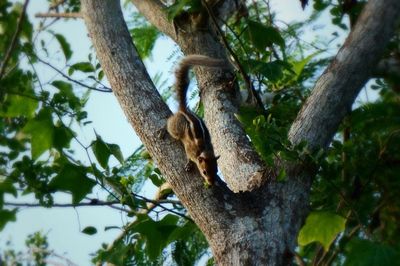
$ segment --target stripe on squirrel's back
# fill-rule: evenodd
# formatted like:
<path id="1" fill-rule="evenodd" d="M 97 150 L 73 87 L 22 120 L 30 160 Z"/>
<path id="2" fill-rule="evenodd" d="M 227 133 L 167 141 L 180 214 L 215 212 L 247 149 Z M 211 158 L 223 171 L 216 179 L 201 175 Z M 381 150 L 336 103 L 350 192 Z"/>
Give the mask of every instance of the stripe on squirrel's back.
<path id="1" fill-rule="evenodd" d="M 207 142 L 207 130 L 203 121 L 196 115 L 189 111 L 187 112 L 182 112 L 181 110 L 181 112 L 187 121 L 187 122 L 189 126 L 189 133 L 190 137 L 194 136 L 193 137 L 198 139 L 202 139 Z"/>

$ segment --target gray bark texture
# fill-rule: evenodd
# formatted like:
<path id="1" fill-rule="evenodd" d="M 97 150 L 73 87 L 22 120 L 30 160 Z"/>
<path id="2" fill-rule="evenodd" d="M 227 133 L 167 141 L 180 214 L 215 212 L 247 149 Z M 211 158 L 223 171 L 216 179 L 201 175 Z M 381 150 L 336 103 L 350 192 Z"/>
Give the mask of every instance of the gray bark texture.
<path id="1" fill-rule="evenodd" d="M 296 243 L 297 235 L 308 212 L 308 200 L 313 171 L 302 165 L 284 164 L 288 178 L 286 182 L 276 182 L 271 176 L 275 169 L 266 169 L 234 115 L 238 110 L 239 96 L 233 73 L 228 71 L 210 71 L 200 68 L 195 71 L 205 112 L 205 120 L 211 134 L 217 155 L 221 155 L 219 166 L 228 186 L 221 183 L 208 189 L 204 187 L 199 173 L 188 173 L 184 171 L 185 157 L 182 145 L 168 136 L 160 139 L 157 134 L 163 131 L 171 112 L 152 83 L 135 49 L 123 17 L 118 0 L 81 0 L 84 19 L 98 57 L 114 92 L 128 119 L 178 197 L 206 237 L 218 265 L 286 265 L 291 261 Z M 371 0 L 367 4 L 356 25 L 336 57 L 317 82 L 312 94 L 304 105 L 290 130 L 289 138 L 294 145 L 305 139 L 312 148 L 326 147 L 330 142 L 344 116 L 351 110 L 352 103 L 362 87 L 371 76 L 371 70 L 380 59 L 386 44 L 393 33 L 400 13 L 400 0 Z M 193 30 L 190 18 L 176 25 L 166 19 L 162 3 L 156 0 L 133 0 L 134 5 L 154 25 L 177 43 L 185 54 L 202 54 L 227 60 L 226 50 L 210 27 L 205 30 Z M 237 1 L 225 0 L 215 9 L 216 15 L 229 16 L 235 11 Z M 262 185 L 250 191 L 252 181 L 266 179 Z"/>

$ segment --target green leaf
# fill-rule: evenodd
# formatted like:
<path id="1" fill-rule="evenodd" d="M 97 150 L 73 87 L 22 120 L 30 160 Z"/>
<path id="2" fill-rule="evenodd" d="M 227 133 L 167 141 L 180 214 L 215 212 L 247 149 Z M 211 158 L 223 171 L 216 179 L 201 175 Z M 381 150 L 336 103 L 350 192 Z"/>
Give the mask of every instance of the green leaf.
<path id="1" fill-rule="evenodd" d="M 399 250 L 397 250 L 387 245 L 373 242 L 366 240 L 357 239 L 353 239 L 347 244 L 345 248 L 347 256 L 344 265 L 347 266 L 365 266 L 388 265 L 398 265 L 400 258 L 400 254 Z"/>
<path id="2" fill-rule="evenodd" d="M 60 80 L 56 80 L 51 83 L 51 84 L 62 92 L 69 95 L 75 95 L 73 94 L 72 85 L 70 83 Z"/>
<path id="3" fill-rule="evenodd" d="M 134 28 L 130 31 L 136 46 L 141 58 L 143 59 L 150 56 L 151 52 L 160 33 L 157 29 L 157 28 L 151 25 L 152 26 L 146 26 L 142 27 Z"/>
<path id="4" fill-rule="evenodd" d="M 289 68 L 288 64 L 287 66 L 283 61 L 278 60 L 266 63 L 261 61 L 255 60 L 247 60 L 249 61 L 245 61 L 245 63 L 250 72 L 260 74 L 272 82 L 276 82 L 283 78 L 283 70 Z"/>
<path id="5" fill-rule="evenodd" d="M 67 103 L 68 103 L 69 107 L 70 107 L 75 110 L 79 110 L 80 109 L 82 105 L 79 98 L 74 94 L 72 85 L 69 83 L 64 81 L 58 80 L 54 80 L 51 84 L 58 89 L 59 89 L 59 93 L 54 94 L 53 98 L 53 102 L 62 104 Z"/>
<path id="6" fill-rule="evenodd" d="M 97 229 L 96 228 L 92 226 L 87 226 L 89 227 L 85 227 L 82 231 L 82 233 L 84 233 L 88 235 L 93 235 L 97 233 Z"/>
<path id="7" fill-rule="evenodd" d="M 60 45 L 67 62 L 71 57 L 72 55 L 72 51 L 69 44 L 66 40 L 64 36 L 60 34 L 54 34 L 55 38 L 56 38 Z"/>
<path id="8" fill-rule="evenodd" d="M 299 61 L 293 62 L 292 65 L 292 69 L 296 75 L 295 76 L 295 80 L 298 80 L 302 73 L 305 66 L 317 55 L 321 53 L 321 51 L 318 51 L 310 55 Z"/>
<path id="9" fill-rule="evenodd" d="M 6 110 L 4 112 L 0 109 L 0 116 L 7 117 L 12 117 L 25 116 L 29 118 L 32 118 L 38 105 L 38 101 L 29 97 L 17 95 L 8 94 L 7 97 L 6 103 L 4 105 L 6 106 Z"/>
<path id="10" fill-rule="evenodd" d="M 36 117 L 28 122 L 24 128 L 23 131 L 31 136 L 31 153 L 34 160 L 38 158 L 42 153 L 51 148 L 53 144 L 54 134 L 55 129 L 53 124 L 52 117 L 51 113 L 49 109 L 42 109 Z"/>
<path id="11" fill-rule="evenodd" d="M 331 244 L 339 233 L 343 232 L 345 228 L 346 219 L 340 216 L 333 213 L 327 212 L 311 212 L 307 218 L 305 224 L 301 230 L 298 237 L 298 244 L 304 246 L 315 241 L 321 243 L 327 252 Z"/>
<path id="12" fill-rule="evenodd" d="M 152 173 L 154 174 L 149 175 L 149 178 L 154 185 L 158 187 L 160 187 L 165 181 L 160 174 L 156 173 Z"/>
<path id="13" fill-rule="evenodd" d="M 144 215 L 145 218 L 133 227 L 132 230 L 141 234 L 145 238 L 146 242 L 146 252 L 150 259 L 153 260 L 157 258 L 161 253 L 164 248 L 170 243 L 169 238 L 172 233 L 177 227 L 178 217 L 170 214 L 165 216 L 162 220 L 158 221 L 154 221 L 148 217 Z"/>
<path id="14" fill-rule="evenodd" d="M 96 140 L 92 142 L 92 149 L 95 156 L 100 165 L 105 169 L 108 165 L 108 161 L 111 154 L 111 151 L 107 143 L 104 142 L 100 136 L 96 134 Z"/>
<path id="15" fill-rule="evenodd" d="M 86 168 L 67 163 L 62 168 L 59 174 L 50 181 L 49 188 L 62 191 L 67 191 L 72 193 L 72 200 L 73 204 L 78 204 L 85 196 L 91 192 L 93 187 L 96 183 L 96 182 L 88 178 L 86 174 L 87 173 Z"/>
<path id="16" fill-rule="evenodd" d="M 92 149 L 95 155 L 95 156 L 99 163 L 103 168 L 107 168 L 110 155 L 112 155 L 122 164 L 124 163 L 124 159 L 121 151 L 119 146 L 118 145 L 104 142 L 100 136 L 96 134 L 96 140 L 92 142 Z"/>
<path id="17" fill-rule="evenodd" d="M 183 226 L 179 226 L 173 231 L 169 237 L 169 242 L 172 242 L 177 240 L 181 240 L 186 238 L 190 235 L 196 230 L 198 230 L 198 229 L 195 223 L 187 221 Z"/>
<path id="18" fill-rule="evenodd" d="M 279 182 L 283 182 L 287 179 L 287 175 L 285 170 L 286 169 L 282 168 L 279 173 L 277 177 L 277 181 Z"/>
<path id="19" fill-rule="evenodd" d="M 9 210 L 0 210 L 0 231 L 2 231 L 7 223 L 11 221 L 16 221 L 16 215 L 17 209 L 15 209 L 11 211 Z"/>
<path id="20" fill-rule="evenodd" d="M 80 63 L 76 63 L 71 66 L 70 69 L 76 70 L 87 73 L 90 73 L 95 71 L 95 69 L 91 63 L 89 62 L 78 62 Z"/>
<path id="21" fill-rule="evenodd" d="M 171 20 L 185 11 L 192 12 L 198 12 L 201 10 L 202 6 L 201 1 L 197 0 L 177 0 L 177 1 L 166 9 L 168 15 L 168 19 Z"/>
<path id="22" fill-rule="evenodd" d="M 119 146 L 116 144 L 108 144 L 109 149 L 112 155 L 122 164 L 124 163 L 124 159 L 121 151 Z"/>
<path id="23" fill-rule="evenodd" d="M 247 37 L 260 52 L 265 52 L 265 48 L 272 46 L 272 44 L 277 44 L 283 49 L 285 46 L 285 42 L 278 30 L 271 26 L 267 26 L 256 21 L 248 20 L 248 27 L 245 33 Z"/>
<path id="24" fill-rule="evenodd" d="M 17 197 L 17 191 L 13 184 L 13 182 L 8 178 L 9 179 L 1 180 L 0 178 L 0 195 L 4 194 L 5 193 L 9 193 L 13 195 L 15 197 Z M 0 202 L 0 207 L 2 207 L 1 204 L 1 199 Z"/>
<path id="25" fill-rule="evenodd" d="M 74 132 L 70 129 L 63 126 L 56 126 L 55 128 L 54 135 L 53 146 L 60 151 L 64 148 L 69 148 L 70 143 L 72 138 L 73 138 Z"/>

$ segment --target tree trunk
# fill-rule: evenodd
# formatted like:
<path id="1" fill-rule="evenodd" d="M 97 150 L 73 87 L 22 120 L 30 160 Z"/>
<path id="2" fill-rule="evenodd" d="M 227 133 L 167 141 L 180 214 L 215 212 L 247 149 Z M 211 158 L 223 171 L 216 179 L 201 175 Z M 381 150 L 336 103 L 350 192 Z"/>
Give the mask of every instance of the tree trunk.
<path id="1" fill-rule="evenodd" d="M 264 165 L 252 147 L 234 114 L 238 108 L 238 96 L 232 73 L 199 69 L 196 73 L 205 109 L 205 118 L 221 161 L 220 167 L 229 186 L 219 183 L 208 190 L 203 185 L 199 173 L 188 173 L 184 171 L 185 157 L 182 145 L 169 137 L 160 138 L 158 133 L 163 132 L 167 118 L 171 113 L 152 83 L 135 49 L 123 18 L 119 0 L 82 0 L 82 9 L 87 27 L 103 69 L 117 98 L 130 122 L 178 197 L 208 240 L 218 265 L 286 265 L 292 259 L 298 232 L 308 211 L 309 191 L 314 172 L 308 167 L 287 162 L 275 168 L 285 167 L 288 181 L 278 182 L 271 178 L 258 188 L 248 192 L 250 179 L 255 176 L 268 178 Z M 326 147 L 330 142 L 344 116 L 349 112 L 356 96 L 371 74 L 370 70 L 379 59 L 395 27 L 400 8 L 400 0 L 373 0 L 368 3 L 356 26 L 332 63 L 317 82 L 313 92 L 299 114 L 290 131 L 289 137 L 293 144 L 305 140 L 312 148 Z M 154 0 L 135 0 L 138 9 L 162 31 L 175 40 L 185 53 L 198 53 L 226 59 L 225 50 L 212 31 L 176 32 L 172 23 L 167 20 L 161 2 Z M 221 4 L 221 14 L 230 14 L 232 10 Z M 236 193 L 241 190 L 246 192 Z"/>

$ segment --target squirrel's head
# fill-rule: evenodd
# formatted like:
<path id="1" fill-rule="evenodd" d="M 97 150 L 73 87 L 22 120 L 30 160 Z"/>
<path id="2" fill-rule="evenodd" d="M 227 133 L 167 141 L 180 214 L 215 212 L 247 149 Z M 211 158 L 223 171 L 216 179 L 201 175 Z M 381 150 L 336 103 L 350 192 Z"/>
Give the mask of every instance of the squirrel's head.
<path id="1" fill-rule="evenodd" d="M 217 179 L 218 177 L 217 173 L 218 171 L 217 161 L 219 158 L 219 156 L 216 156 L 212 153 L 202 152 L 197 158 L 197 165 L 199 170 L 201 174 L 205 180 L 209 185 L 213 185 L 216 178 Z"/>

